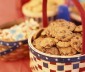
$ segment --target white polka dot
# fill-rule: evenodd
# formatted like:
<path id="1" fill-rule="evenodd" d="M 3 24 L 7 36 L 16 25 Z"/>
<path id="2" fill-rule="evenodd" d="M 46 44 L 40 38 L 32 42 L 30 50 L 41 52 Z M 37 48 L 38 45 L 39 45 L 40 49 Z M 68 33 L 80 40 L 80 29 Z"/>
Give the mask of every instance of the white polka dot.
<path id="1" fill-rule="evenodd" d="M 64 62 L 64 59 L 63 60 Z"/>
<path id="2" fill-rule="evenodd" d="M 70 61 L 70 59 L 67 60 Z"/>
<path id="3" fill-rule="evenodd" d="M 9 46 L 9 43 L 5 44 L 8 46 Z"/>
<path id="4" fill-rule="evenodd" d="M 39 53 L 38 56 L 39 57 L 40 57 Z"/>
<path id="5" fill-rule="evenodd" d="M 48 57 L 45 58 L 48 60 Z"/>
<path id="6" fill-rule="evenodd" d="M 80 60 L 80 57 L 76 58 L 79 60 Z"/>
<path id="7" fill-rule="evenodd" d="M 55 59 L 55 61 L 58 61 L 58 59 Z"/>
<path id="8" fill-rule="evenodd" d="M 1 46 L 3 43 L 4 42 L 0 42 Z"/>
<path id="9" fill-rule="evenodd" d="M 16 43 L 13 44 L 16 45 Z"/>

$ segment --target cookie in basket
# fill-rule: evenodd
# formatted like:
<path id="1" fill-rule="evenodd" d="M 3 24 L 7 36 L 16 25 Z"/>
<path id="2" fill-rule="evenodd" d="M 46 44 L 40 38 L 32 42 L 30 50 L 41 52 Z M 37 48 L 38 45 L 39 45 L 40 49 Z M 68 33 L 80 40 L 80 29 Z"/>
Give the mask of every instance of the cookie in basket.
<path id="1" fill-rule="evenodd" d="M 71 56 L 74 55 L 79 54 L 83 51 L 81 51 L 82 49 L 82 36 L 81 31 L 82 33 L 82 25 L 77 26 L 73 23 L 62 19 L 58 19 L 60 20 L 57 20 L 51 23 L 48 27 L 44 29 L 38 34 L 36 34 L 37 38 L 33 39 L 33 44 L 35 47 L 36 48 L 39 50 L 45 53 L 55 55 Z M 42 39 L 35 43 L 35 41 L 38 41 L 38 38 L 42 38 Z M 39 45 L 39 49 L 38 48 Z"/>

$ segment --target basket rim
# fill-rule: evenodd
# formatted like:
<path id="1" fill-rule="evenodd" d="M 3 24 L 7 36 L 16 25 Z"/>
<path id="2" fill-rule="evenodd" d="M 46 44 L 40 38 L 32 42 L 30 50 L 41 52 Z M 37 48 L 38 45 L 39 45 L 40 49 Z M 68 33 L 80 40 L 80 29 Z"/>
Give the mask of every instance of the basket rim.
<path id="1" fill-rule="evenodd" d="M 17 46 L 13 46 L 13 47 L 1 52 L 0 51 L 0 56 L 6 55 L 7 54 L 13 51 L 19 47 L 20 47 L 18 44 Z"/>
<path id="2" fill-rule="evenodd" d="M 26 43 L 28 39 L 24 39 L 26 40 L 15 41 L 13 42 L 9 42 L 1 41 L 0 39 L 0 44 L 6 46 L 12 46 L 19 45 L 19 43 L 21 43 L 25 44 L 25 41 Z"/>
<path id="3" fill-rule="evenodd" d="M 20 47 L 20 44 L 18 43 L 15 44 L 17 45 L 11 44 L 12 47 L 8 49 L 7 49 L 4 51 L 0 52 L 0 56 L 5 55 L 15 50 Z M 27 44 L 28 40 L 24 40 L 23 43 L 24 44 L 22 45 Z M 6 46 L 6 45 L 5 44 L 5 46 Z"/>

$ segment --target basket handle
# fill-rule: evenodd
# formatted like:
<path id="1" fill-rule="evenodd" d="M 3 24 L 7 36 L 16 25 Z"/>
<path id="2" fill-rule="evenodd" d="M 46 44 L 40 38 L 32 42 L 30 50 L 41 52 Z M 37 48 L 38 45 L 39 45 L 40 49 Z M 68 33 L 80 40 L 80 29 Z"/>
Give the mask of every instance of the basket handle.
<path id="1" fill-rule="evenodd" d="M 42 8 L 43 14 L 42 15 L 43 19 L 42 17 L 43 21 L 43 25 L 42 23 L 43 27 L 47 27 L 48 26 L 47 13 L 47 0 L 43 0 Z"/>
<path id="2" fill-rule="evenodd" d="M 85 22 L 84 18 L 85 20 L 85 14 L 84 16 L 85 12 L 78 0 L 72 0 L 75 5 L 80 13 L 80 15 L 82 20 L 83 32 L 83 41 L 82 50 L 82 54 L 85 54 L 85 47 L 84 49 L 85 45 L 85 24 L 84 26 Z M 43 27 L 47 27 L 48 26 L 47 13 L 47 0 L 43 0 L 42 8 L 43 10 L 43 14 L 42 12 L 43 18 Z"/>

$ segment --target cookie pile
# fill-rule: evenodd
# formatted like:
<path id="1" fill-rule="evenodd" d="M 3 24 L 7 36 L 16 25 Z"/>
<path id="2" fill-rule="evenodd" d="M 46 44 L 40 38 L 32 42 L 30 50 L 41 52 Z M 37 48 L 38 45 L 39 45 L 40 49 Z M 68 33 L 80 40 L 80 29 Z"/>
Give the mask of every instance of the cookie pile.
<path id="1" fill-rule="evenodd" d="M 26 24 L 23 22 L 18 25 L 15 25 L 10 28 L 6 29 L 0 29 L 0 40 L 2 41 L 11 42 L 23 40 L 28 39 L 28 37 L 32 31 L 36 31 L 39 27 L 39 24 L 38 24 L 34 22 L 30 22 L 27 24 Z"/>
<path id="2" fill-rule="evenodd" d="M 58 20 L 57 20 L 51 23 L 47 28 L 39 30 L 33 37 L 33 42 L 32 42 L 35 48 L 38 49 L 38 50 L 48 54 L 55 55 L 67 56 L 71 56 L 77 54 L 79 54 L 83 51 L 81 51 L 82 45 L 82 25 L 80 25 L 78 26 L 71 22 L 61 19 L 60 19 Z"/>
<path id="3" fill-rule="evenodd" d="M 26 9 L 26 10 L 30 10 L 31 12 L 38 13 L 42 13 L 42 0 L 36 0 L 38 1 L 33 0 L 31 1 L 26 4 L 25 3 Z M 57 9 L 56 8 L 57 3 L 56 0 L 48 0 L 48 9 L 47 7 L 48 11 L 50 11 Z"/>

